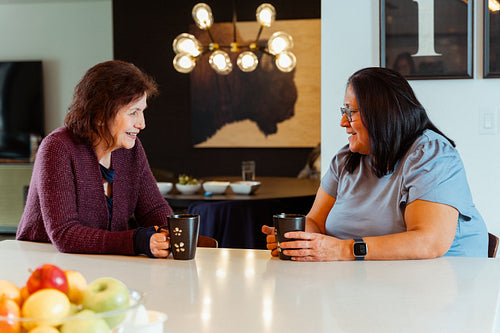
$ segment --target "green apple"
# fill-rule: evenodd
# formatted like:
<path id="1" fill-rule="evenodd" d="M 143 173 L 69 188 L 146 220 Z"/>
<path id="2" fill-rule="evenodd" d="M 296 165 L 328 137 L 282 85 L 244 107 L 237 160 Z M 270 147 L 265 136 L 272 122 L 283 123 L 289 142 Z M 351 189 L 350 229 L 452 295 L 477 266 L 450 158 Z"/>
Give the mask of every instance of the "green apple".
<path id="1" fill-rule="evenodd" d="M 68 314 L 68 316 L 73 316 L 75 315 L 83 309 L 80 306 L 73 303 L 70 303 L 70 310 Z"/>
<path id="2" fill-rule="evenodd" d="M 89 309 L 98 313 L 119 310 L 129 307 L 129 299 L 130 297 L 128 289 L 124 283 L 114 278 L 108 277 L 104 277 L 93 281 L 88 286 L 83 296 L 82 305 L 84 309 Z M 125 319 L 126 315 L 125 313 L 108 317 L 105 318 L 110 328 L 113 328 Z"/>
<path id="3" fill-rule="evenodd" d="M 60 330 L 61 333 L 110 333 L 111 331 L 107 323 L 104 319 L 99 317 L 95 317 L 95 312 L 91 310 L 85 309 L 74 316 L 74 320 L 70 320 L 66 322 L 61 325 Z"/>

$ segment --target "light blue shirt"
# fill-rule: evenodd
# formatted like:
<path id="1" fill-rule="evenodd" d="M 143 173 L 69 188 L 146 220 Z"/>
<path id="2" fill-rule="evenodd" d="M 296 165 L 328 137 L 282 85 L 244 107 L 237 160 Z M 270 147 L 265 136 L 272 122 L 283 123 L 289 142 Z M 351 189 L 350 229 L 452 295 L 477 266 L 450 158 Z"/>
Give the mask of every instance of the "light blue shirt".
<path id="1" fill-rule="evenodd" d="M 488 236 L 485 224 L 473 202 L 462 161 L 457 151 L 446 138 L 430 130 L 426 130 L 413 144 L 392 173 L 379 178 L 371 171 L 371 156 L 363 156 L 358 167 L 350 174 L 346 169 L 346 161 L 349 149 L 346 145 L 335 155 L 321 183 L 322 190 L 337 199 L 326 220 L 326 234 L 342 239 L 359 238 L 397 233 L 406 231 L 404 215 L 406 205 L 417 199 L 445 204 L 456 208 L 459 214 L 455 238 L 446 256 L 487 257 Z"/>

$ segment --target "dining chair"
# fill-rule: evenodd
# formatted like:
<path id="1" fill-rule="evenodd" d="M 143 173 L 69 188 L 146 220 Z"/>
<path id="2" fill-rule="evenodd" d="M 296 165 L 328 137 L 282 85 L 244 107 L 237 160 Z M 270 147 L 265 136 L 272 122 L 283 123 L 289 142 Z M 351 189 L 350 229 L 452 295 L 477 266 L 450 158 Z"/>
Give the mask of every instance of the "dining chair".
<path id="1" fill-rule="evenodd" d="M 198 238 L 197 247 L 218 248 L 218 243 L 216 239 L 209 237 L 201 235 L 199 235 Z"/>
<path id="2" fill-rule="evenodd" d="M 498 237 L 490 233 L 488 233 L 489 238 L 488 247 L 488 257 L 491 258 L 495 258 L 496 256 L 497 248 L 498 250 L 499 239 Z"/>

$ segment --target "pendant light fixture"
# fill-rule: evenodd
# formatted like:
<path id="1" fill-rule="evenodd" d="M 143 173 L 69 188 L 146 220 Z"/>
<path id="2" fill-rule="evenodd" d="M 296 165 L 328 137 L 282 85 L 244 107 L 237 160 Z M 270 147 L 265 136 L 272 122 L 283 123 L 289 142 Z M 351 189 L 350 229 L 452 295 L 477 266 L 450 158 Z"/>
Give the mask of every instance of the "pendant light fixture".
<path id="1" fill-rule="evenodd" d="M 275 32 L 268 40 L 266 48 L 258 45 L 266 45 L 265 43 L 259 43 L 259 39 L 264 28 L 271 26 L 275 19 L 276 13 L 275 9 L 271 4 L 267 3 L 261 4 L 256 11 L 256 19 L 260 26 L 256 37 L 254 41 L 245 45 L 240 45 L 236 39 L 236 8 L 233 6 L 233 41 L 228 45 L 222 45 L 216 42 L 210 30 L 214 22 L 211 9 L 206 3 L 197 3 L 192 10 L 192 14 L 194 21 L 199 29 L 206 30 L 211 42 L 207 45 L 202 45 L 195 36 L 187 33 L 182 33 L 175 38 L 173 42 L 173 49 L 176 54 L 173 61 L 174 68 L 179 72 L 184 73 L 189 73 L 195 68 L 196 64 L 202 54 L 210 53 L 209 60 L 209 64 L 218 74 L 225 75 L 229 74 L 233 70 L 233 65 L 227 51 L 239 54 L 235 63 L 242 72 L 250 72 L 256 69 L 259 61 L 255 52 L 259 51 L 269 56 L 273 57 L 277 68 L 283 72 L 290 72 L 296 67 L 296 56 L 290 51 L 293 47 L 293 40 L 291 36 L 284 32 Z"/>

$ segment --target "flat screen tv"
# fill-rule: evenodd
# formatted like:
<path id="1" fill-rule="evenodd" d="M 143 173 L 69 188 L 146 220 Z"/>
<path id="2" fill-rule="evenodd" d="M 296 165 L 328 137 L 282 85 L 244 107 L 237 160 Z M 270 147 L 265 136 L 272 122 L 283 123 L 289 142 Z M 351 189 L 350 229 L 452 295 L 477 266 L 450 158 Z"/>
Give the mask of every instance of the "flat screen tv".
<path id="1" fill-rule="evenodd" d="M 42 138 L 44 135 L 44 111 L 43 88 L 42 61 L 0 61 L 0 159 L 25 161 L 29 160 L 31 153 L 30 138 Z"/>

